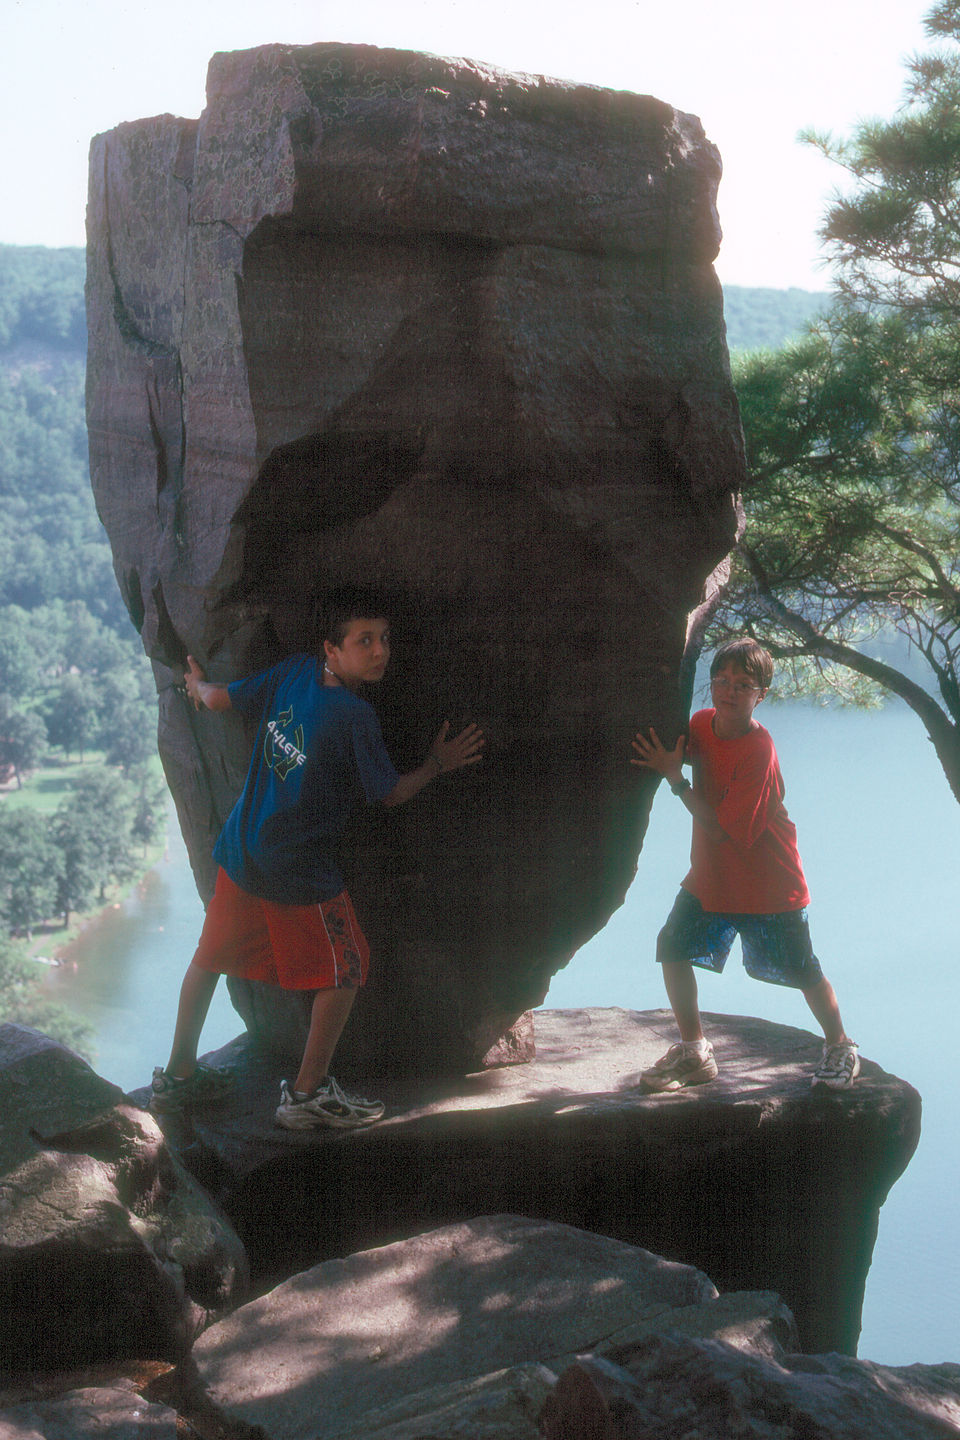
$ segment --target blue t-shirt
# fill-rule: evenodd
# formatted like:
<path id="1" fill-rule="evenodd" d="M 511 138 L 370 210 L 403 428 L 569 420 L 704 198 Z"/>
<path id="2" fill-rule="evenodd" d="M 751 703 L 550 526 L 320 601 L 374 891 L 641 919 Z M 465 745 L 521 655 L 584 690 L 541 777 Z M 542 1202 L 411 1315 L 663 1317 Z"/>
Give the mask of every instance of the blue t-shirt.
<path id="1" fill-rule="evenodd" d="M 360 804 L 381 802 L 394 788 L 399 777 L 386 752 L 378 720 L 372 707 L 343 686 L 323 686 L 323 662 L 301 653 L 268 670 L 227 686 L 233 709 L 260 721 L 245 785 L 215 844 L 213 856 L 240 888 L 263 899 L 290 904 L 311 904 L 331 898 L 345 888 L 335 852 L 352 813 Z"/>

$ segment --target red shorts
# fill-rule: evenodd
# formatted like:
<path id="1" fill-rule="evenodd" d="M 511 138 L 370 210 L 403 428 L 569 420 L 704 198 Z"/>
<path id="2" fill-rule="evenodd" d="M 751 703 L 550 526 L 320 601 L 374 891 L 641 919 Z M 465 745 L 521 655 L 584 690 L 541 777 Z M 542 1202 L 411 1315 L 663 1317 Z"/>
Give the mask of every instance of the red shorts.
<path id="1" fill-rule="evenodd" d="M 307 905 L 280 904 L 257 898 L 238 888 L 222 868 L 218 869 L 215 892 L 207 911 L 194 963 L 201 969 L 240 978 L 262 981 L 290 989 L 358 988 L 365 983 L 370 952 L 346 890 L 328 901 Z"/>

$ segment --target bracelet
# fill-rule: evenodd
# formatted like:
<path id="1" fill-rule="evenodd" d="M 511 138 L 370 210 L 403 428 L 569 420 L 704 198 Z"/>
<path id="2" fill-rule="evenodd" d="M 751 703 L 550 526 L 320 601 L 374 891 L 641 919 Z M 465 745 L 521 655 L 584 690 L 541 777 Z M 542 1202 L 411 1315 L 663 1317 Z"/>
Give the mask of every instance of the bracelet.
<path id="1" fill-rule="evenodd" d="M 676 782 L 670 783 L 669 787 L 672 793 L 679 798 L 683 796 L 685 792 L 692 788 L 690 780 L 683 776 Z"/>
<path id="2" fill-rule="evenodd" d="M 437 775 L 443 773 L 443 764 L 439 755 L 434 752 L 429 752 L 428 759 L 433 760 L 437 768 Z"/>

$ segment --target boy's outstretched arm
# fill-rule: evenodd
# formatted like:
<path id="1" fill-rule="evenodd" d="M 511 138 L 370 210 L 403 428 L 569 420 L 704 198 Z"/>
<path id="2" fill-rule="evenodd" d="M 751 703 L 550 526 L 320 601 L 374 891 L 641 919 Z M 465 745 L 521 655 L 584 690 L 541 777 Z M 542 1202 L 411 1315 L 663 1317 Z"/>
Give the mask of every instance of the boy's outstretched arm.
<path id="1" fill-rule="evenodd" d="M 392 807 L 406 802 L 419 792 L 424 786 L 440 774 L 474 764 L 481 760 L 485 738 L 481 729 L 475 724 L 469 724 L 455 737 L 448 739 L 449 722 L 445 722 L 432 744 L 423 765 L 401 776 L 393 790 L 383 800 L 384 805 Z"/>
<path id="2" fill-rule="evenodd" d="M 184 681 L 186 692 L 197 710 L 204 707 L 213 711 L 222 711 L 231 709 L 232 705 L 227 687 L 209 682 L 205 680 L 203 671 L 192 656 L 188 655 Z"/>
<path id="3" fill-rule="evenodd" d="M 683 780 L 682 767 L 686 738 L 681 734 L 672 750 L 666 749 L 652 726 L 646 736 L 639 731 L 631 743 L 635 754 L 631 759 L 631 764 L 652 770 L 663 777 L 681 800 L 693 818 L 708 831 L 715 840 L 728 838 L 708 801 Z M 684 788 L 678 789 L 682 781 Z"/>

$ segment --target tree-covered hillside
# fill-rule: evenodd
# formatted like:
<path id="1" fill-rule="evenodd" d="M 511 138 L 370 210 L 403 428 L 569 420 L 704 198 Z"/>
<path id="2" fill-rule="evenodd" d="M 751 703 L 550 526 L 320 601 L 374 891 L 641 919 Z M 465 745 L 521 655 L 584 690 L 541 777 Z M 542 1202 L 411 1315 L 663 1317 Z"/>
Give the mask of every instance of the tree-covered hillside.
<path id="1" fill-rule="evenodd" d="M 107 540 L 97 516 L 90 487 L 84 409 L 85 336 L 83 251 L 0 246 L 0 792 L 0 1019 L 30 1019 L 69 1040 L 77 1040 L 75 1022 L 55 1024 L 26 963 L 9 950 L 10 937 L 25 937 L 37 926 L 102 903 L 106 884 L 128 879 L 142 863 L 144 847 L 164 821 L 165 800 L 151 761 L 156 755 L 155 701 L 149 665 L 120 599 Z M 34 794 L 32 777 L 40 775 L 45 782 Z M 52 806 L 47 797 L 55 791 L 63 797 Z"/>
<path id="2" fill-rule="evenodd" d="M 83 295 L 86 253 L 80 248 L 54 249 L 0 245 L 0 349 L 7 350 L 16 345 L 33 342 L 53 350 L 63 349 L 82 359 L 87 348 Z"/>
<path id="3" fill-rule="evenodd" d="M 132 636 L 112 570 L 109 546 L 96 514 L 90 489 L 83 398 L 86 340 L 83 301 L 84 251 L 0 246 L 0 543 L 0 607 L 17 606 L 29 611 L 54 602 L 82 602 L 90 613 L 128 641 Z M 10 689 L 0 672 L 0 691 Z"/>

